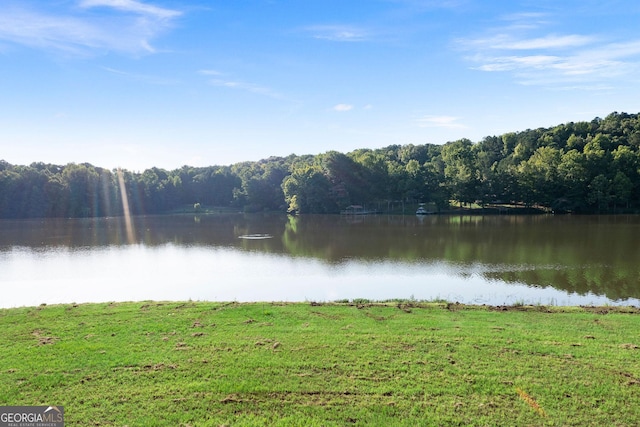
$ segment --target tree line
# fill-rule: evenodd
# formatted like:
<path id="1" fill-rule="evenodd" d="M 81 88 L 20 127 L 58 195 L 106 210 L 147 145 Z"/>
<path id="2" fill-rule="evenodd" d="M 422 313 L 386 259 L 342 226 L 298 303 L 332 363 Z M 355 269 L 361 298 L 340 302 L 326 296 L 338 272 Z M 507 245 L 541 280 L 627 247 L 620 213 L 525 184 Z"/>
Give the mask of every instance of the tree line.
<path id="1" fill-rule="evenodd" d="M 105 169 L 87 163 L 60 165 L 37 163 L 25 166 L 0 161 L 0 218 L 77 217 L 117 216 L 123 214 L 123 200 L 127 200 L 131 214 L 151 214 L 175 211 L 186 206 L 227 207 L 250 212 L 270 210 L 303 213 L 336 213 L 350 205 L 371 205 L 387 207 L 397 202 L 428 203 L 443 211 L 453 204 L 470 205 L 509 204 L 580 213 L 636 212 L 640 209 L 640 114 L 613 113 L 603 119 L 596 118 L 589 122 L 571 122 L 555 126 L 486 137 L 478 142 L 462 139 L 444 144 L 394 145 L 377 149 L 359 149 L 346 154 L 335 151 L 314 155 L 293 155 L 223 166 L 195 167 L 186 166 L 170 171 L 154 167 L 141 172 Z"/>

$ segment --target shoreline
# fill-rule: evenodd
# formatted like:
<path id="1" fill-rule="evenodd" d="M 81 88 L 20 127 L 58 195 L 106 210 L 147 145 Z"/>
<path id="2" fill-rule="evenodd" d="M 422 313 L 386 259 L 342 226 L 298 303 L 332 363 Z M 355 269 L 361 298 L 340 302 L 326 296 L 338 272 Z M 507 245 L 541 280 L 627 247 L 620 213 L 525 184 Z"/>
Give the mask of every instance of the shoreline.
<path id="1" fill-rule="evenodd" d="M 147 305 L 185 304 L 244 305 L 248 306 L 263 305 L 294 306 L 309 306 L 314 307 L 325 306 L 367 308 L 374 307 L 386 307 L 428 309 L 444 309 L 449 311 L 466 310 L 479 310 L 499 312 L 506 311 L 555 313 L 565 313 L 582 311 L 605 314 L 614 313 L 640 314 L 640 307 L 633 305 L 563 305 L 522 303 L 493 305 L 489 304 L 474 304 L 436 300 L 391 299 L 387 300 L 372 300 L 361 298 L 351 300 L 323 301 L 217 301 L 195 300 L 156 300 L 118 301 L 54 303 L 43 303 L 36 305 L 30 305 L 11 307 L 0 307 L 0 312 L 10 310 L 35 309 L 63 307 L 98 306 L 107 304 L 114 305 L 134 305 L 138 304 Z"/>

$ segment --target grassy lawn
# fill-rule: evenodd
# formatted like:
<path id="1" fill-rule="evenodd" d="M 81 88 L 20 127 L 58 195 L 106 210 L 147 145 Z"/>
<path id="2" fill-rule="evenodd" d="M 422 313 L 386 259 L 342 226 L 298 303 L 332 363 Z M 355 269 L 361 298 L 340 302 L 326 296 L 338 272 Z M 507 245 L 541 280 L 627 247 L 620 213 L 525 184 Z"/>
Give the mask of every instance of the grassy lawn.
<path id="1" fill-rule="evenodd" d="M 640 313 L 637 309 L 612 307 L 596 309 L 529 307 L 492 308 L 416 302 L 376 304 L 145 302 L 46 306 L 0 310 L 0 405 L 63 405 L 68 426 L 228 426 L 459 425 L 577 426 L 594 425 L 637 425 L 640 419 Z"/>

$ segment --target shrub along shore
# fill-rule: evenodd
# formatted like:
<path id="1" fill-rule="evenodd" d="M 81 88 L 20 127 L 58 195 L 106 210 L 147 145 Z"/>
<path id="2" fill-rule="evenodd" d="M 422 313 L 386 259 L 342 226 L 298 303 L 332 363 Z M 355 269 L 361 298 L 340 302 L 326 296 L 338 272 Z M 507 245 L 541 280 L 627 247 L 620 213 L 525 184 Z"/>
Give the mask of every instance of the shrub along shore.
<path id="1" fill-rule="evenodd" d="M 0 405 L 64 405 L 66 425 L 124 426 L 315 425 L 319 426 L 366 425 L 577 425 L 637 425 L 640 402 L 640 310 L 633 307 L 560 307 L 528 306 L 494 307 L 409 301 L 374 303 L 352 301 L 347 303 L 248 303 L 158 302 L 79 304 L 0 309 Z"/>

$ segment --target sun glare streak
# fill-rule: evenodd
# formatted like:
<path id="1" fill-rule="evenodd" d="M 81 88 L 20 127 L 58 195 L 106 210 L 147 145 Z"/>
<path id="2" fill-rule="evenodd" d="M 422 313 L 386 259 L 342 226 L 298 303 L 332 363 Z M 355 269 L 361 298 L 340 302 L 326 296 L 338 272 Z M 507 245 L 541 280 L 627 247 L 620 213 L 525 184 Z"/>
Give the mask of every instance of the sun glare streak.
<path id="1" fill-rule="evenodd" d="M 121 169 L 118 169 L 117 171 L 119 186 L 123 208 L 127 238 L 127 242 L 132 245 L 135 241 L 134 236 L 133 225 L 127 193 L 124 179 L 124 175 Z"/>

